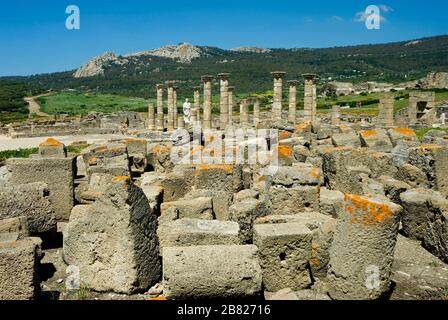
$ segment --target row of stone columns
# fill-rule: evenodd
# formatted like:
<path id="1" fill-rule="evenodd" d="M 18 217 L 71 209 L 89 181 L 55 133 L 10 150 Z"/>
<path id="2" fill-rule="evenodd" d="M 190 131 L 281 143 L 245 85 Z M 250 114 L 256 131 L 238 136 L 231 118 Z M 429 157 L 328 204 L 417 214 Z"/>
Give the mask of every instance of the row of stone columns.
<path id="1" fill-rule="evenodd" d="M 229 86 L 229 73 L 220 73 L 218 77 L 220 81 L 220 98 L 219 107 L 220 111 L 219 124 L 220 129 L 224 130 L 229 126 L 233 126 L 233 106 L 234 108 L 233 94 L 234 88 Z M 316 82 L 316 75 L 312 74 L 304 74 L 305 83 L 304 106 L 304 112 L 305 120 L 313 122 L 316 118 L 317 105 Z M 167 125 L 168 131 L 184 127 L 184 118 L 177 116 L 177 89 L 174 85 L 173 80 L 166 83 L 168 88 L 167 93 L 168 104 Z M 203 84 L 203 110 L 202 125 L 204 129 L 212 129 L 212 88 L 213 76 L 206 75 L 201 77 Z M 274 91 L 272 113 L 275 120 L 282 120 L 283 80 L 286 72 L 280 71 L 276 71 L 271 73 L 274 79 Z M 149 110 L 150 123 L 148 128 L 155 128 L 161 132 L 164 128 L 163 99 L 163 85 L 158 84 L 157 87 L 157 115 L 153 115 L 154 111 Z M 289 87 L 289 98 L 288 121 L 295 124 L 296 120 L 297 90 L 297 80 L 288 81 Z M 191 119 L 193 123 L 201 122 L 201 102 L 200 87 L 194 87 L 194 101 L 191 113 Z M 240 122 L 245 125 L 248 124 L 248 102 L 243 100 L 240 106 Z M 260 121 L 260 105 L 257 99 L 254 104 L 254 125 L 257 126 Z M 152 124 L 156 119 L 156 125 Z"/>
<path id="2" fill-rule="evenodd" d="M 305 120 L 309 121 L 313 121 L 316 119 L 317 107 L 316 74 L 304 74 L 304 112 Z M 282 120 L 282 102 L 283 78 L 287 72 L 279 71 L 271 72 L 274 79 L 274 91 L 272 111 L 273 118 L 276 120 Z M 288 80 L 289 88 L 289 100 L 288 121 L 292 123 L 296 123 L 297 88 L 298 80 Z"/>

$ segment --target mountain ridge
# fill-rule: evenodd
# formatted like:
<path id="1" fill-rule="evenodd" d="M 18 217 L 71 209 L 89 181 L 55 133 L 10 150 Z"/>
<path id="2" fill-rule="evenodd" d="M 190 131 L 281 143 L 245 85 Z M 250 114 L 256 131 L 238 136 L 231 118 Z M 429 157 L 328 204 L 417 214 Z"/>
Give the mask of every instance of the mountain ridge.
<path id="1" fill-rule="evenodd" d="M 70 89 L 111 93 L 140 97 L 148 97 L 154 93 L 148 88 L 169 80 L 175 81 L 181 95 L 196 86 L 200 85 L 201 76 L 207 74 L 215 75 L 224 72 L 233 73 L 229 81 L 241 92 L 261 92 L 272 90 L 272 79 L 270 74 L 271 70 L 282 70 L 287 72 L 285 80 L 300 79 L 302 73 L 315 73 L 319 75 L 319 85 L 332 81 L 359 83 L 367 81 L 398 83 L 424 78 L 429 72 L 448 71 L 448 35 L 437 36 L 383 44 L 373 44 L 326 48 L 270 48 L 242 47 L 234 49 L 224 49 L 208 46 L 197 46 L 185 43 L 124 55 L 109 53 L 90 60 L 77 70 L 24 77 L 9 77 L 7 78 L 57 90 Z"/>

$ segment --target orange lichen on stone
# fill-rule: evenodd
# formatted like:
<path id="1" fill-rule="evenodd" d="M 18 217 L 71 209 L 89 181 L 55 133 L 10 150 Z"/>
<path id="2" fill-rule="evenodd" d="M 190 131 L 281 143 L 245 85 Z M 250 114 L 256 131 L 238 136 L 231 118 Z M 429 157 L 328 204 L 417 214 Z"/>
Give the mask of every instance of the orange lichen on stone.
<path id="1" fill-rule="evenodd" d="M 287 139 L 291 138 L 292 134 L 291 132 L 287 131 L 280 131 L 279 134 L 278 139 L 281 140 Z"/>
<path id="2" fill-rule="evenodd" d="M 126 182 L 126 183 L 130 182 L 130 177 L 128 176 L 115 176 L 112 178 L 112 182 L 116 183 L 117 182 Z"/>
<path id="3" fill-rule="evenodd" d="M 63 143 L 53 138 L 48 138 L 46 141 L 42 142 L 39 146 L 47 146 L 58 147 L 62 145 L 63 145 Z"/>
<path id="4" fill-rule="evenodd" d="M 170 148 L 168 146 L 160 144 L 158 144 L 152 147 L 152 152 L 156 154 L 165 154 L 169 152 L 170 152 Z"/>
<path id="5" fill-rule="evenodd" d="M 374 129 L 370 130 L 361 131 L 360 135 L 361 134 L 363 138 L 369 139 L 370 138 L 374 138 L 378 136 L 378 134 L 377 130 Z"/>
<path id="6" fill-rule="evenodd" d="M 163 296 L 159 296 L 159 297 L 152 298 L 148 298 L 145 300 L 150 301 L 166 301 L 170 300 L 168 298 Z"/>
<path id="7" fill-rule="evenodd" d="M 311 122 L 309 121 L 305 122 L 304 122 L 296 125 L 295 128 L 296 131 L 302 132 L 306 130 L 311 129 Z"/>
<path id="8" fill-rule="evenodd" d="M 363 197 L 358 195 L 345 194 L 345 201 L 352 204 L 345 204 L 344 209 L 353 216 L 348 223 L 353 223 L 357 222 L 362 223 L 367 225 L 371 225 L 390 221 L 394 217 L 396 213 L 389 205 L 376 202 L 367 197 Z"/>
<path id="9" fill-rule="evenodd" d="M 412 137 L 416 136 L 415 131 L 409 128 L 394 128 L 391 130 L 402 135 Z"/>
<path id="10" fill-rule="evenodd" d="M 201 164 L 196 166 L 196 170 L 200 171 L 217 170 L 222 170 L 228 173 L 233 173 L 233 167 L 232 165 L 224 164 Z"/>
<path id="11" fill-rule="evenodd" d="M 283 158 L 288 158 L 292 157 L 293 153 L 293 149 L 291 146 L 285 145 L 278 145 L 277 149 L 276 147 L 279 156 Z"/>

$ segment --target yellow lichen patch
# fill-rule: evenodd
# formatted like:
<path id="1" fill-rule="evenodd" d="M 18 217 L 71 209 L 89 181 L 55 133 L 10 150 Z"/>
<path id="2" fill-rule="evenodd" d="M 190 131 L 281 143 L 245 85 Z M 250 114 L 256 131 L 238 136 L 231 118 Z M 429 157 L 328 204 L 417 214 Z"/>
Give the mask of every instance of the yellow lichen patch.
<path id="1" fill-rule="evenodd" d="M 281 140 L 287 139 L 291 138 L 292 134 L 291 132 L 287 131 L 280 131 L 279 134 L 278 139 Z"/>
<path id="2" fill-rule="evenodd" d="M 130 139 L 126 139 L 123 141 L 127 144 L 132 143 L 144 143 L 148 142 L 144 139 L 128 138 Z"/>
<path id="3" fill-rule="evenodd" d="M 319 245 L 314 241 L 312 241 L 311 246 L 311 258 L 309 261 L 311 266 L 316 266 L 320 265 L 320 261 L 317 257 L 317 256 L 319 249 Z"/>
<path id="4" fill-rule="evenodd" d="M 342 151 L 349 151 L 354 150 L 353 147 L 343 146 L 339 146 L 341 147 L 329 147 L 324 149 L 323 152 L 328 154 L 329 153 L 337 152 Z"/>
<path id="5" fill-rule="evenodd" d="M 158 144 L 152 147 L 152 152 L 156 154 L 165 154 L 169 152 L 170 152 L 170 148 L 167 146 L 162 144 Z"/>
<path id="6" fill-rule="evenodd" d="M 306 130 L 310 130 L 311 128 L 311 122 L 309 121 L 307 121 L 296 125 L 295 127 L 295 131 L 302 132 L 304 132 Z"/>
<path id="7" fill-rule="evenodd" d="M 198 153 L 202 152 L 202 151 L 204 148 L 204 146 L 200 145 L 198 146 L 196 146 L 191 149 L 191 154 L 193 154 L 193 155 Z"/>
<path id="8" fill-rule="evenodd" d="M 228 173 L 232 173 L 233 171 L 233 167 L 232 165 L 222 164 L 201 164 L 196 166 L 196 170 L 200 171 L 217 170 L 222 170 Z"/>
<path id="9" fill-rule="evenodd" d="M 45 146 L 58 147 L 64 144 L 59 141 L 53 138 L 49 138 L 45 141 L 43 142 L 38 146 Z"/>
<path id="10" fill-rule="evenodd" d="M 439 145 L 433 144 L 423 144 L 419 146 L 420 149 L 425 150 L 437 150 L 443 148 Z"/>
<path id="11" fill-rule="evenodd" d="M 88 159 L 88 164 L 91 165 L 97 165 L 98 160 L 97 157 L 92 157 Z"/>
<path id="12" fill-rule="evenodd" d="M 353 215 L 349 222 L 350 223 L 356 223 L 354 222 L 370 225 L 381 223 L 388 222 L 393 218 L 396 213 L 389 205 L 376 202 L 367 197 L 357 195 L 345 194 L 345 201 L 351 203 L 345 205 L 344 208 L 349 214 Z"/>
<path id="13" fill-rule="evenodd" d="M 378 135 L 378 131 L 374 129 L 370 130 L 361 131 L 361 133 L 360 133 L 362 137 L 366 139 L 373 138 L 377 137 Z"/>
<path id="14" fill-rule="evenodd" d="M 309 174 L 310 176 L 314 178 L 318 178 L 320 177 L 319 170 L 316 168 L 314 167 L 310 169 Z"/>
<path id="15" fill-rule="evenodd" d="M 416 136 L 415 131 L 409 128 L 394 128 L 391 130 L 399 134 L 410 137 L 414 137 Z"/>
<path id="16" fill-rule="evenodd" d="M 279 157 L 284 158 L 291 158 L 293 154 L 293 149 L 291 146 L 285 145 L 278 145 L 277 150 Z"/>

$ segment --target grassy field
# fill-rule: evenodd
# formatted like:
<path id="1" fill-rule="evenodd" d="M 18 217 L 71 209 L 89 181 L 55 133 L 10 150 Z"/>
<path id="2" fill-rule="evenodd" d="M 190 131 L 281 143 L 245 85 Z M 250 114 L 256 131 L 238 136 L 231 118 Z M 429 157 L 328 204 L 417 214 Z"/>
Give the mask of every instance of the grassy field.
<path id="1" fill-rule="evenodd" d="M 155 103 L 155 101 L 151 101 L 140 98 L 125 97 L 108 94 L 86 93 L 64 92 L 50 96 L 38 98 L 38 101 L 41 107 L 41 111 L 50 114 L 84 115 L 92 111 L 109 113 L 114 112 L 124 111 L 147 112 L 149 102 Z"/>
<path id="2" fill-rule="evenodd" d="M 0 162 L 2 162 L 10 158 L 27 158 L 31 155 L 33 154 L 37 154 L 39 152 L 39 148 L 28 148 L 22 149 L 24 148 L 16 150 L 0 151 Z M 81 144 L 79 145 L 73 145 L 67 146 L 67 152 L 79 155 L 81 152 L 83 150 L 89 146 L 88 144 Z"/>
<path id="3" fill-rule="evenodd" d="M 91 111 L 102 112 L 106 113 L 124 111 L 147 112 L 148 103 L 156 104 L 155 99 L 146 100 L 141 98 L 136 98 L 120 96 L 108 94 L 90 93 L 63 92 L 54 95 L 39 98 L 38 101 L 41 106 L 41 111 L 52 115 L 57 114 L 84 115 Z M 332 105 L 345 105 L 356 106 L 359 101 L 361 104 L 361 108 L 341 109 L 342 114 L 358 114 L 374 116 L 378 114 L 378 104 L 381 93 L 372 93 L 368 94 L 345 96 L 340 96 L 336 98 L 319 98 L 317 102 L 318 106 L 318 112 L 323 113 L 329 112 Z M 270 91 L 263 93 L 240 94 L 233 99 L 237 101 L 244 98 L 253 97 L 258 97 L 261 101 L 261 110 L 266 111 L 270 109 L 270 105 L 273 93 Z M 395 110 L 397 111 L 408 106 L 409 102 L 409 91 L 395 92 L 397 99 L 395 103 Z M 219 95 L 215 93 L 212 97 L 213 108 L 212 112 L 219 115 Z M 436 92 L 436 101 L 448 100 L 448 90 Z M 303 93 L 298 92 L 298 110 L 303 109 Z M 284 93 L 283 102 L 284 108 L 288 108 L 288 98 L 287 93 Z M 178 110 L 182 113 L 182 108 L 183 100 L 178 99 Z M 239 114 L 239 106 L 235 106 L 235 114 Z M 165 98 L 165 113 L 167 113 L 166 100 L 166 95 Z M 191 98 L 189 102 L 193 102 Z"/>

